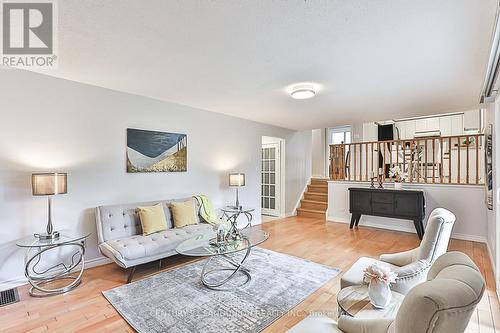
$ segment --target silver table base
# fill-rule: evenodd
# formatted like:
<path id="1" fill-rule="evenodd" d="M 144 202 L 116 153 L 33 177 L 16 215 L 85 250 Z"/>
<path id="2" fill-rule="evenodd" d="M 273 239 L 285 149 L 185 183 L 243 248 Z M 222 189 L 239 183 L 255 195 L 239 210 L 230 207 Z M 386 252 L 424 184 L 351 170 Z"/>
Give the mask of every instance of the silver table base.
<path id="1" fill-rule="evenodd" d="M 246 285 L 250 282 L 251 278 L 250 271 L 244 264 L 251 252 L 251 248 L 249 240 L 243 237 L 242 241 L 247 243 L 247 247 L 244 255 L 241 260 L 236 260 L 226 254 L 222 254 L 210 257 L 205 264 L 202 270 L 201 276 L 201 280 L 204 285 L 210 289 L 223 290 L 228 290 Z M 239 272 L 245 275 L 245 279 L 242 284 L 230 286 L 233 288 L 223 288 L 221 287 L 236 277 Z M 214 264 L 221 265 L 215 261 L 218 259 L 224 259 L 224 262 L 229 264 L 230 267 L 219 267 L 211 268 Z M 213 277 L 215 274 L 225 273 L 226 276 L 218 279 Z"/>
<path id="2" fill-rule="evenodd" d="M 25 275 L 31 286 L 29 290 L 30 295 L 36 297 L 42 297 L 65 293 L 71 290 L 80 284 L 85 264 L 84 256 L 85 252 L 84 242 L 70 242 L 61 244 L 38 247 L 28 248 L 25 255 Z M 53 249 L 68 247 L 70 246 L 76 247 L 76 251 L 71 257 L 71 264 L 67 266 L 62 262 L 56 264 L 48 268 L 38 269 L 37 267 L 41 260 L 43 254 Z M 49 288 L 47 285 L 57 281 L 69 281 L 59 287 Z"/>

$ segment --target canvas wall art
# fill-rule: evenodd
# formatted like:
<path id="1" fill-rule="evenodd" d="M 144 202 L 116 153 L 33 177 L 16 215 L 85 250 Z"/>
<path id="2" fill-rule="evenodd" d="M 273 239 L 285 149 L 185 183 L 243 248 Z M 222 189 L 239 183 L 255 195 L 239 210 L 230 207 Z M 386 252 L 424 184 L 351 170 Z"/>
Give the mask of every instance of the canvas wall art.
<path id="1" fill-rule="evenodd" d="M 182 172 L 187 171 L 187 135 L 183 134 L 163 132 L 135 129 L 127 129 L 127 172 L 131 173 L 154 172 Z"/>
<path id="2" fill-rule="evenodd" d="M 493 147 L 492 128 L 492 124 L 490 124 L 486 127 L 485 138 L 485 185 L 486 189 L 485 193 L 486 197 L 485 199 L 488 210 L 493 210 L 493 180 L 492 173 L 493 169 L 492 158 Z"/>

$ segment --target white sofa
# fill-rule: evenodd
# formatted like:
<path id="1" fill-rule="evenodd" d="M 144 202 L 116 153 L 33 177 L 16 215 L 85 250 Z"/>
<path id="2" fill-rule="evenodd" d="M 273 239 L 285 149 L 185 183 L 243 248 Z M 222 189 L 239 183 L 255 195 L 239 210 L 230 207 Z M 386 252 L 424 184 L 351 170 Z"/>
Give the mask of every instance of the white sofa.
<path id="1" fill-rule="evenodd" d="M 428 272 L 434 261 L 440 256 L 446 253 L 453 226 L 456 219 L 455 215 L 451 212 L 443 208 L 436 208 L 431 213 L 428 220 L 424 236 L 419 247 L 405 252 L 390 254 L 381 254 L 379 261 L 391 267 L 391 270 L 397 273 L 398 277 L 396 283 L 391 285 L 391 289 L 402 294 L 406 294 L 411 288 L 420 283 L 424 282 Z M 341 289 L 350 286 L 363 284 L 364 269 L 377 261 L 376 259 L 365 257 L 360 257 L 349 270 L 345 272 L 341 279 Z"/>
<path id="2" fill-rule="evenodd" d="M 438 258 L 432 266 L 427 277 L 427 281 L 415 287 L 406 295 L 396 316 L 395 320 L 383 319 L 359 319 L 342 315 L 337 322 L 325 316 L 309 316 L 290 329 L 287 333 L 424 333 L 463 333 L 467 327 L 470 319 L 485 290 L 485 282 L 479 270 L 469 257 L 459 252 L 449 252 Z"/>
<path id="3" fill-rule="evenodd" d="M 187 226 L 183 228 L 174 228 L 172 217 L 169 206 L 172 201 L 185 201 L 191 198 L 164 200 L 150 202 L 134 203 L 103 206 L 96 207 L 96 221 L 99 251 L 122 268 L 130 268 L 127 283 L 131 282 L 136 266 L 161 259 L 176 254 L 175 248 L 183 241 L 192 237 L 197 234 L 208 232 L 212 230 L 212 226 L 201 222 L 197 214 L 197 224 Z M 142 235 L 142 230 L 137 207 L 154 205 L 158 203 L 162 204 L 168 224 L 168 230 L 146 236 Z M 196 207 L 199 212 L 199 206 L 195 200 Z"/>

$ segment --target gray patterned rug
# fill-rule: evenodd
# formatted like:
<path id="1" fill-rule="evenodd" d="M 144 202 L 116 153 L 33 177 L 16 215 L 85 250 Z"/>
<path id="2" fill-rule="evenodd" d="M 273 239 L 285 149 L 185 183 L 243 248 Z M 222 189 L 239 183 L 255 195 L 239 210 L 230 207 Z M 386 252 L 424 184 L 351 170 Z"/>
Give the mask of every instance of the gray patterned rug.
<path id="1" fill-rule="evenodd" d="M 201 271 L 206 259 L 129 284 L 102 293 L 130 325 L 140 333 L 153 332 L 190 333 L 259 332 L 290 310 L 327 282 L 338 274 L 340 270 L 288 255 L 260 248 L 254 248 L 245 265 L 250 269 L 252 276 L 250 283 L 240 288 L 236 288 L 230 291 L 214 291 L 203 286 L 200 280 Z M 234 278 L 234 283 L 240 283 Z"/>

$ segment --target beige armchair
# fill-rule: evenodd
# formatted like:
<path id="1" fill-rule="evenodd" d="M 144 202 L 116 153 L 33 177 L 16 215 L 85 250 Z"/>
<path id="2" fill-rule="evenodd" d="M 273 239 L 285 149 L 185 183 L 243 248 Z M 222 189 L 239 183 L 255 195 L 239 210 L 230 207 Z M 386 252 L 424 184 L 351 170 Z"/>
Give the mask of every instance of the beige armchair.
<path id="1" fill-rule="evenodd" d="M 432 266 L 427 277 L 427 281 L 413 288 L 406 296 L 394 320 L 380 319 L 357 319 L 352 317 L 342 316 L 337 323 L 333 320 L 325 316 L 309 316 L 288 331 L 288 333 L 425 333 L 457 333 L 464 332 L 477 305 L 481 299 L 485 289 L 485 282 L 479 270 L 469 257 L 459 252 L 450 252 L 439 257 Z"/>
<path id="2" fill-rule="evenodd" d="M 426 227 L 424 236 L 419 247 L 405 252 L 390 254 L 381 254 L 379 261 L 384 263 L 391 267 L 391 270 L 398 274 L 397 282 L 390 286 L 393 291 L 405 294 L 413 287 L 418 284 L 424 282 L 430 267 L 437 258 L 446 252 L 454 223 L 456 219 L 455 215 L 451 212 L 443 208 L 435 208 L 430 215 Z M 345 272 L 341 279 L 341 289 L 350 286 L 363 284 L 363 270 L 378 260 L 372 258 L 364 257 L 360 257 L 349 270 Z"/>

